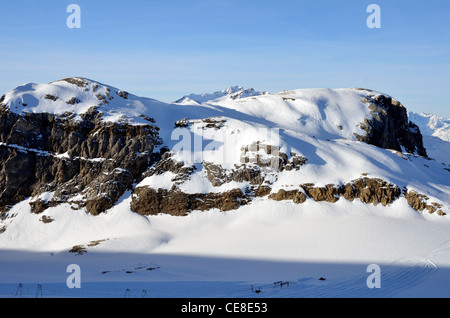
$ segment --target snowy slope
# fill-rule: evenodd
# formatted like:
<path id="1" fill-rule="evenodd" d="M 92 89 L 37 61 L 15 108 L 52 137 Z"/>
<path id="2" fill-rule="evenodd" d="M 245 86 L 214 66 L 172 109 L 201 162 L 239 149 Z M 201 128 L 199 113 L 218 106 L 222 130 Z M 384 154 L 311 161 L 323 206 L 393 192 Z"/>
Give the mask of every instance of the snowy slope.
<path id="1" fill-rule="evenodd" d="M 419 156 L 381 148 L 359 141 L 355 135 L 364 135 L 361 124 L 374 116 L 365 100 L 383 93 L 358 89 L 303 89 L 270 94 L 234 87 L 211 94 L 189 95 L 171 104 L 136 96 L 87 79 L 77 78 L 45 84 L 26 84 L 6 93 L 1 103 L 17 114 L 29 112 L 63 115 L 69 111 L 80 117 L 95 105 L 102 112 L 104 121 L 144 124 L 152 117 L 165 146 L 172 150 L 172 158 L 188 167 L 196 167 L 186 179 L 177 180 L 175 171 L 145 175 L 123 194 L 114 207 L 96 217 L 67 203 L 50 207 L 40 214 L 29 213 L 31 198 L 27 198 L 2 215 L 0 239 L 0 296 L 11 297 L 19 282 L 53 284 L 54 296 L 80 297 L 76 292 L 65 289 L 66 265 L 74 263 L 82 266 L 86 297 L 121 297 L 125 288 L 148 289 L 153 297 L 255 297 L 249 286 L 261 286 L 266 297 L 354 297 L 365 296 L 384 297 L 434 295 L 450 296 L 445 288 L 449 277 L 450 260 L 448 250 L 450 239 L 450 171 L 444 163 Z M 237 188 L 245 192 L 253 187 L 250 180 L 230 181 L 219 185 L 211 183 L 205 163 L 211 163 L 229 171 L 242 164 L 242 150 L 257 141 L 279 149 L 290 160 L 296 157 L 308 159 L 298 169 L 268 170 L 264 176 L 274 194 L 281 190 L 300 189 L 301 184 L 313 184 L 317 187 L 345 184 L 362 177 L 378 179 L 427 196 L 427 200 L 440 205 L 446 216 L 415 211 L 403 196 L 385 206 L 341 199 L 336 202 L 318 202 L 309 198 L 302 204 L 259 197 L 235 210 L 191 211 L 185 218 L 166 215 L 140 215 L 129 208 L 135 196 L 134 189 L 147 188 L 169 190 L 175 187 L 183 193 L 198 194 L 223 193 Z M 385 289 L 372 295 L 365 284 L 367 264 L 380 264 L 386 270 Z M 291 287 L 283 291 L 266 287 L 280 280 L 291 281 Z M 191 151 L 179 151 L 177 147 L 184 138 L 190 138 Z M 271 154 L 260 152 L 260 156 L 271 158 Z M 317 280 L 322 276 L 328 279 L 322 284 Z M 104 288 L 111 283 L 117 283 L 115 288 Z M 71 253 L 76 246 L 82 254 Z"/>
<path id="2" fill-rule="evenodd" d="M 236 111 L 236 115 L 245 120 L 248 118 L 257 123 L 302 133 L 320 138 L 326 138 L 330 137 L 339 138 L 354 139 L 353 133 L 362 133 L 357 124 L 364 122 L 364 118 L 370 118 L 369 108 L 360 100 L 368 95 L 368 91 L 353 89 L 301 89 L 293 91 L 286 91 L 275 94 L 267 94 L 257 97 L 249 97 L 235 100 L 227 97 L 216 98 L 210 95 L 206 94 L 200 104 L 209 105 L 221 109 L 225 112 Z M 183 105 L 188 103 L 184 100 Z"/>
<path id="3" fill-rule="evenodd" d="M 450 262 L 448 250 L 450 241 L 448 220 L 413 213 L 405 204 L 400 203 L 388 208 L 349 204 L 343 201 L 337 207 L 330 204 L 313 203 L 301 206 L 290 203 L 261 202 L 232 213 L 213 211 L 206 213 L 193 213 L 185 219 L 162 215 L 149 218 L 138 217 L 127 209 L 126 200 L 101 218 L 87 218 L 81 215 L 74 217 L 69 208 L 52 209 L 49 213 L 57 218 L 51 229 L 61 238 L 57 239 L 45 238 L 45 224 L 34 228 L 34 234 L 27 239 L 35 242 L 25 250 L 2 249 L 2 269 L 0 287 L 0 297 L 14 297 L 19 283 L 23 283 L 27 297 L 35 297 L 37 284 L 42 284 L 45 297 L 124 297 L 125 289 L 130 289 L 133 297 L 141 298 L 144 288 L 148 293 L 148 297 L 242 297 L 246 298 L 265 297 L 399 297 L 449 297 L 447 282 L 450 278 Z M 65 284 L 68 274 L 65 268 L 70 264 L 78 264 L 81 268 L 82 289 L 77 290 L 68 289 Z M 382 289 L 370 290 L 366 285 L 368 264 L 378 264 L 382 271 Z M 67 253 L 70 244 L 84 244 L 88 253 L 81 255 Z M 274 288 L 273 283 L 279 281 L 291 282 L 288 289 Z M 251 285 L 262 290 L 261 296 L 251 292 Z M 30 218 L 30 214 L 17 208 L 14 212 Z M 99 245 L 88 247 L 89 242 L 103 240 Z M 319 277 L 326 277 L 326 282 L 319 281 Z"/>
<path id="4" fill-rule="evenodd" d="M 3 98 L 2 103 L 12 112 L 20 114 L 29 113 L 46 113 L 58 115 L 62 115 L 72 113 L 76 115 L 75 119 L 79 119 L 79 115 L 84 114 L 89 111 L 92 107 L 98 107 L 99 111 L 104 114 L 104 120 L 114 122 L 124 120 L 134 124 L 147 123 L 139 116 L 146 113 L 146 107 L 140 98 L 110 86 L 94 81 L 82 78 L 69 78 L 46 84 L 41 84 L 29 83 L 19 86 L 5 94 Z"/>

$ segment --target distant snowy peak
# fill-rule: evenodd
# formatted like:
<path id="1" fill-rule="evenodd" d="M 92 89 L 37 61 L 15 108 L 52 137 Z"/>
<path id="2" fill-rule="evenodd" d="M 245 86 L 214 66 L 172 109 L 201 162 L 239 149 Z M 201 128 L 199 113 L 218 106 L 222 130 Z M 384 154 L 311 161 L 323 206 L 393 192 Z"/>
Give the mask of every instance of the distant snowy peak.
<path id="1" fill-rule="evenodd" d="M 212 101 L 216 101 L 224 99 L 229 99 L 233 100 L 262 95 L 267 95 L 269 92 L 262 92 L 256 91 L 252 88 L 246 89 L 241 86 L 231 86 L 221 91 L 217 91 L 213 93 L 195 94 L 191 94 L 183 97 L 174 103 L 184 103 L 195 102 L 200 104 L 205 103 Z"/>
<path id="2" fill-rule="evenodd" d="M 145 113 L 145 107 L 140 98 L 121 90 L 89 79 L 78 77 L 71 77 L 45 84 L 28 83 L 15 88 L 0 97 L 0 106 L 7 109 L 13 113 L 22 114 L 31 113 L 35 114 L 40 113 L 46 113 L 60 116 L 71 114 L 75 115 L 74 119 L 79 120 L 80 116 L 89 112 L 96 111 L 103 114 L 103 120 L 110 122 L 127 121 L 141 123 L 145 123 L 141 116 Z"/>
<path id="3" fill-rule="evenodd" d="M 432 114 L 410 112 L 409 114 L 410 120 L 420 127 L 423 137 L 424 145 L 429 156 L 439 161 L 450 165 L 450 118 L 445 118 Z"/>
<path id="4" fill-rule="evenodd" d="M 410 112 L 409 115 L 411 121 L 418 125 L 423 135 L 437 137 L 445 141 L 450 142 L 450 118 L 444 118 L 433 114 L 419 113 Z"/>

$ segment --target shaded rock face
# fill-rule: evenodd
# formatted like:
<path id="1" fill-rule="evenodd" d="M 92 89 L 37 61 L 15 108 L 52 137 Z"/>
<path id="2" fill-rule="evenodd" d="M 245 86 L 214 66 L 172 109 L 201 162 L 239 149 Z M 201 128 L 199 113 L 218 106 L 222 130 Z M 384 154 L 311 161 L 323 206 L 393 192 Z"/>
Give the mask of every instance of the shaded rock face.
<path id="1" fill-rule="evenodd" d="M 406 152 L 422 156 L 427 157 L 426 149 L 424 148 L 422 136 L 418 126 L 408 120 L 407 110 L 401 103 L 385 95 L 366 97 L 363 102 L 368 103 L 373 119 L 367 120 L 359 126 L 366 132 L 366 136 L 355 135 L 358 140 L 386 149 L 393 149 L 401 152 L 403 147 Z"/>
<path id="2" fill-rule="evenodd" d="M 120 197 L 147 168 L 155 160 L 154 147 L 161 144 L 157 127 L 150 125 L 132 125 L 124 123 L 109 123 L 102 121 L 101 115 L 94 108 L 82 116 L 81 121 L 75 121 L 73 113 L 66 116 L 56 116 L 52 114 L 29 114 L 21 115 L 9 112 L 6 108 L 0 108 L 0 205 L 4 210 L 28 197 L 32 197 L 31 206 L 33 212 L 38 213 L 49 207 L 68 202 L 74 203 L 76 208 L 86 207 L 87 211 L 95 215 L 111 208 Z M 45 192 L 52 193 L 51 197 L 44 200 L 38 197 Z"/>
<path id="3" fill-rule="evenodd" d="M 154 175 L 161 175 L 167 172 L 171 172 L 176 175 L 172 180 L 175 186 L 183 182 L 189 178 L 192 173 L 196 170 L 196 166 L 186 166 L 184 163 L 173 160 L 170 153 L 167 148 L 163 148 L 160 152 L 160 157 L 155 156 L 155 158 L 159 158 L 159 161 L 156 162 L 156 164 L 143 173 L 142 178 L 148 177 Z"/>

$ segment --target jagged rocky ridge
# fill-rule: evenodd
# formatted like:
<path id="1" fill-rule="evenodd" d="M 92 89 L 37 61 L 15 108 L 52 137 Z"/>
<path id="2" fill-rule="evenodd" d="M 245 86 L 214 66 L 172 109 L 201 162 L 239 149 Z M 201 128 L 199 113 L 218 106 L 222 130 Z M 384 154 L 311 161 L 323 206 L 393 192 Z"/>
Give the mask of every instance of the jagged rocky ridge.
<path id="1" fill-rule="evenodd" d="M 127 120 L 105 121 L 105 107 L 118 101 L 128 102 L 129 94 L 85 79 L 72 78 L 62 80 L 75 90 L 80 89 L 98 102 L 79 113 L 67 112 L 60 114 L 41 112 L 15 112 L 5 96 L 0 99 L 0 208 L 5 214 L 11 206 L 31 196 L 30 207 L 33 213 L 43 213 L 47 208 L 70 202 L 73 209 L 84 209 L 94 215 L 105 212 L 114 205 L 127 190 L 132 191 L 131 210 L 143 215 L 168 214 L 180 216 L 195 210 L 204 211 L 214 209 L 229 211 L 250 203 L 255 198 L 265 197 L 275 201 L 290 200 L 299 205 L 309 199 L 316 201 L 336 202 L 342 198 L 352 201 L 358 199 L 363 203 L 388 205 L 403 196 L 413 209 L 444 215 L 442 204 L 431 201 L 428 196 L 376 178 L 365 177 L 342 184 L 330 184 L 324 187 L 311 184 L 299 184 L 296 189 L 273 191 L 272 186 L 282 171 L 301 171 L 303 166 L 308 165 L 310 159 L 294 152 L 284 153 L 280 147 L 256 140 L 240 149 L 240 162 L 231 167 L 222 167 L 220 163 L 205 161 L 191 165 L 176 160 L 160 135 L 162 129 L 190 128 L 194 122 L 184 117 L 172 122 L 172 127 L 159 127 L 151 112 L 142 113 L 143 122 L 136 124 Z M 362 102 L 367 104 L 372 117 L 358 123 L 365 134 L 354 134 L 357 140 L 379 147 L 427 157 L 420 131 L 417 126 L 408 121 L 406 109 L 398 102 L 388 96 L 373 94 L 369 92 Z M 212 186 L 216 188 L 233 183 L 247 183 L 245 188 L 235 188 L 211 192 L 187 193 L 180 188 L 197 170 L 202 170 Z M 171 188 L 155 187 L 138 184 L 146 178 L 168 173 L 173 173 Z M 227 123 L 227 119 L 202 118 L 202 129 L 221 130 Z M 65 104 L 75 106 L 83 104 L 83 99 L 75 94 L 72 98 L 66 98 Z M 46 101 L 58 103 L 62 98 L 50 92 L 44 96 Z M 259 94 L 250 94 L 254 98 Z"/>

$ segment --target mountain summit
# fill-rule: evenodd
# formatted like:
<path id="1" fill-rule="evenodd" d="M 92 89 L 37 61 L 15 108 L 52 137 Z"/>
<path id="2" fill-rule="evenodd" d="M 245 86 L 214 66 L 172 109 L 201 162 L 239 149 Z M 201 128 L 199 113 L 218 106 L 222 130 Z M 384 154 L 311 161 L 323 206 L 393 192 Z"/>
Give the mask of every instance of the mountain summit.
<path id="1" fill-rule="evenodd" d="M 264 95 L 268 94 L 268 92 L 260 92 L 256 91 L 252 88 L 246 89 L 241 86 L 231 86 L 221 91 L 217 91 L 213 93 L 196 94 L 192 94 L 185 96 L 174 102 L 177 103 L 190 103 L 188 102 L 204 103 L 212 101 L 218 101 L 224 99 L 230 99 L 234 100 L 248 97 Z"/>

